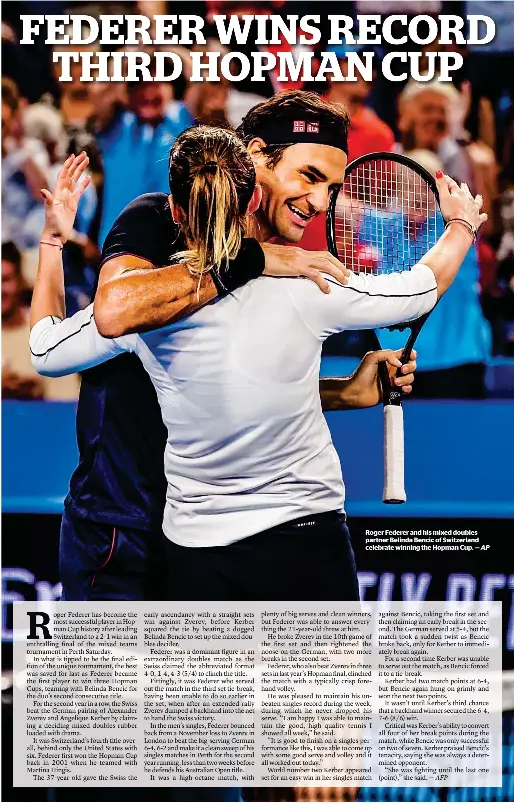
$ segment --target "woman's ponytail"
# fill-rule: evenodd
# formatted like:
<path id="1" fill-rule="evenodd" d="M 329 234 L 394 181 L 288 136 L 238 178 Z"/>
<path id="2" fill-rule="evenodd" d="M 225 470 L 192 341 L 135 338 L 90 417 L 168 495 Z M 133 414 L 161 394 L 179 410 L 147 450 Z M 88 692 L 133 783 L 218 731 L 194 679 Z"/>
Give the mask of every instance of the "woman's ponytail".
<path id="1" fill-rule="evenodd" d="M 188 248 L 191 252 L 187 259 L 192 272 L 202 274 L 214 268 L 219 270 L 223 264 L 234 258 L 239 251 L 244 233 L 244 217 L 240 213 L 240 205 L 237 189 L 229 172 L 214 161 L 208 161 L 197 172 L 191 186 L 188 209 L 188 221 L 185 232 Z"/>
<path id="2" fill-rule="evenodd" d="M 256 180 L 255 171 L 250 155 L 239 138 L 232 131 L 207 127 L 197 127 L 188 130 L 178 137 L 171 151 L 169 175 L 171 194 L 188 218 L 180 226 L 187 249 L 176 256 L 183 262 L 187 262 L 190 271 L 200 276 L 211 270 L 218 274 L 238 255 L 245 234 L 246 212 L 255 187 Z"/>

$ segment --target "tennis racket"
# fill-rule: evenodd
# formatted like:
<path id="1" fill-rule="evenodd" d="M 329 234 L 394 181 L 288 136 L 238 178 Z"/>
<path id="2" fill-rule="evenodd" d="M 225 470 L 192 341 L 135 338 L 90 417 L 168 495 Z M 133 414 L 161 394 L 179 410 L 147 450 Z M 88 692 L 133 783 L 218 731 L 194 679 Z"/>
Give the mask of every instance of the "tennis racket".
<path id="1" fill-rule="evenodd" d="M 439 197 L 434 178 L 418 163 L 400 154 L 378 152 L 355 159 L 347 168 L 345 181 L 332 195 L 327 216 L 327 238 L 330 252 L 352 271 L 377 274 L 410 270 L 436 242 L 444 229 L 444 223 L 439 206 Z M 404 479 L 404 429 L 401 391 L 391 384 L 386 364 L 382 362 L 379 367 L 383 393 L 384 415 L 384 480 L 383 501 L 391 505 L 406 502 Z M 429 314 L 414 321 L 389 328 L 410 331 L 400 359 L 403 365 L 408 361 L 414 344 Z M 372 337 L 378 349 L 382 348 L 378 337 L 373 330 Z"/>

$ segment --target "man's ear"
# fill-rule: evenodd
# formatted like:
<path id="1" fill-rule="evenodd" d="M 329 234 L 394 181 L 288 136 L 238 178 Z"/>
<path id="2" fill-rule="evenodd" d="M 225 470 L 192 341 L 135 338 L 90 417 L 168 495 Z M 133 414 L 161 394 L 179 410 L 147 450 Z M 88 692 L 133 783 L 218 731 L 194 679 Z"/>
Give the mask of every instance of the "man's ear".
<path id="1" fill-rule="evenodd" d="M 260 205 L 262 198 L 262 188 L 260 184 L 256 184 L 256 185 L 249 203 L 247 213 L 252 214 L 257 211 Z"/>
<path id="2" fill-rule="evenodd" d="M 169 195 L 168 197 L 172 218 L 174 223 L 178 225 L 186 222 L 187 218 L 186 214 L 182 208 L 175 202 L 172 195 Z"/>
<path id="3" fill-rule="evenodd" d="M 255 137 L 248 143 L 247 147 L 253 160 L 255 165 L 260 164 L 265 157 L 262 151 L 266 146 L 266 142 L 259 137 Z"/>

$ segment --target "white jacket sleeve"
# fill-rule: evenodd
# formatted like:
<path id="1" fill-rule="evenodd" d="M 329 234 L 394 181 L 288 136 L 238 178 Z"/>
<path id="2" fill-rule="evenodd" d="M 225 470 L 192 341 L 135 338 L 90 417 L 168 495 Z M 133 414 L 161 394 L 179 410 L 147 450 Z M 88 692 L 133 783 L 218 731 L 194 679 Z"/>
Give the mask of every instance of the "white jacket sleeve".
<path id="1" fill-rule="evenodd" d="M 104 362 L 125 351 L 134 351 L 136 334 L 114 339 L 105 338 L 98 332 L 94 317 L 93 303 L 71 317 L 62 320 L 54 316 L 48 316 L 37 322 L 31 330 L 29 342 L 31 354 L 32 364 L 38 373 L 45 376 L 56 377 L 79 372 Z"/>
<path id="2" fill-rule="evenodd" d="M 330 277 L 326 277 L 330 283 L 331 294 L 320 293 L 316 285 L 309 281 L 296 280 L 290 284 L 290 294 L 299 313 L 310 330 L 322 340 L 332 334 L 346 330 L 370 329 L 384 327 L 415 320 L 431 310 L 437 301 L 437 286 L 434 274 L 428 266 L 419 263 L 409 271 L 378 275 L 366 274 L 351 274 L 347 285 L 342 285 Z"/>

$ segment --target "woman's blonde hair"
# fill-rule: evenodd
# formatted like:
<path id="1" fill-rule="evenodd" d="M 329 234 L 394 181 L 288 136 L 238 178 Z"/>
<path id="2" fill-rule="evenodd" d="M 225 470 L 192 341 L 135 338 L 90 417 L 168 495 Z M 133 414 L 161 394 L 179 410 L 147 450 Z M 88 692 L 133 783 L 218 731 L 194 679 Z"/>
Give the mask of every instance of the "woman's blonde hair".
<path id="1" fill-rule="evenodd" d="M 187 220 L 180 226 L 188 249 L 178 254 L 177 258 L 188 263 L 191 272 L 201 275 L 213 269 L 219 270 L 223 265 L 237 256 L 245 233 L 246 216 L 247 208 L 255 188 L 256 179 L 255 170 L 250 155 L 241 140 L 230 130 L 205 126 L 198 126 L 187 130 L 178 137 L 171 150 L 169 164 L 169 178 L 170 190 L 174 200 L 187 215 Z"/>

